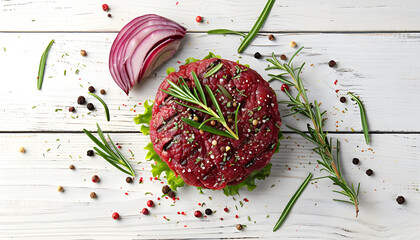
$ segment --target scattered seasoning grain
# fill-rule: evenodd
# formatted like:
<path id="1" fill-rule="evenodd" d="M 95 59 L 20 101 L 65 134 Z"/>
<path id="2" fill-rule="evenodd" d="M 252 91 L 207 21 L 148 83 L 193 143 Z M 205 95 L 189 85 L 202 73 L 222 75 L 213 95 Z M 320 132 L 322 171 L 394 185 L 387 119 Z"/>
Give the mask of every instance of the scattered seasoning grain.
<path id="1" fill-rule="evenodd" d="M 132 183 L 133 181 L 134 180 L 130 177 L 127 177 L 126 180 L 127 183 Z"/>
<path id="2" fill-rule="evenodd" d="M 153 207 L 154 206 L 154 202 L 152 200 L 148 200 L 147 203 L 148 208 L 149 207 Z"/>
<path id="3" fill-rule="evenodd" d="M 286 60 L 287 58 L 283 53 L 280 57 L 281 60 Z"/>
<path id="4" fill-rule="evenodd" d="M 167 195 L 171 198 L 175 198 L 176 194 L 174 191 L 170 190 Z"/>
<path id="5" fill-rule="evenodd" d="M 254 119 L 252 122 L 252 123 L 255 127 L 259 122 L 258 120 Z"/>
<path id="6" fill-rule="evenodd" d="M 254 55 L 254 58 L 259 59 L 261 58 L 261 54 L 258 52 L 257 51 Z"/>
<path id="7" fill-rule="evenodd" d="M 80 52 L 81 56 L 85 57 L 86 55 L 87 57 L 87 52 L 85 50 L 81 50 Z"/>
<path id="8" fill-rule="evenodd" d="M 74 165 L 70 165 L 69 168 L 69 169 L 74 170 L 75 168 L 75 166 Z"/>
<path id="9" fill-rule="evenodd" d="M 119 219 L 120 216 L 119 215 L 117 212 L 115 212 L 112 214 L 112 218 L 115 220 Z"/>
<path id="10" fill-rule="evenodd" d="M 111 13 L 108 13 L 107 15 L 110 19 L 112 17 Z"/>
<path id="11" fill-rule="evenodd" d="M 215 140 L 213 140 L 212 143 L 213 146 L 217 145 L 217 141 Z"/>
<path id="12" fill-rule="evenodd" d="M 344 97 L 340 97 L 340 101 L 341 103 L 345 103 L 346 102 L 346 98 L 343 96 Z"/>
<path id="13" fill-rule="evenodd" d="M 223 152 L 227 151 L 226 150 L 226 148 L 227 147 L 224 146 L 220 147 L 220 151 Z"/>
<path id="14" fill-rule="evenodd" d="M 297 44 L 296 43 L 295 41 L 291 41 L 289 44 L 290 47 L 295 48 Z"/>
<path id="15" fill-rule="evenodd" d="M 162 193 L 164 194 L 168 194 L 171 190 L 169 186 L 167 185 L 166 185 L 162 187 Z"/>
<path id="16" fill-rule="evenodd" d="M 354 165 L 358 165 L 359 163 L 359 159 L 357 158 L 353 158 L 352 162 Z"/>
<path id="17" fill-rule="evenodd" d="M 226 152 L 230 150 L 232 148 L 230 146 L 226 146 Z"/>
<path id="18" fill-rule="evenodd" d="M 204 134 L 204 132 L 201 128 L 199 132 L 201 133 L 199 134 Z"/>
<path id="19" fill-rule="evenodd" d="M 369 177 L 370 176 L 373 174 L 373 170 L 372 169 L 368 169 L 367 171 L 366 169 L 366 173 Z"/>
<path id="20" fill-rule="evenodd" d="M 143 208 L 141 212 L 143 215 L 149 215 L 149 210 L 147 208 Z"/>
<path id="21" fill-rule="evenodd" d="M 229 210 L 228 207 L 225 207 L 224 210 L 226 213 L 230 211 Z"/>
<path id="22" fill-rule="evenodd" d="M 92 93 L 94 93 L 96 91 L 94 87 L 93 86 L 89 86 L 88 91 Z"/>
<path id="23" fill-rule="evenodd" d="M 197 16 L 196 18 L 196 22 L 198 22 L 198 23 L 202 22 L 202 17 L 201 16 Z"/>
<path id="24" fill-rule="evenodd" d="M 95 192 L 91 192 L 90 195 L 90 196 L 92 199 L 96 199 L 97 197 L 96 193 Z"/>
<path id="25" fill-rule="evenodd" d="M 198 116 L 194 116 L 193 119 L 195 121 L 199 121 L 199 120 Z"/>
<path id="26" fill-rule="evenodd" d="M 91 156 L 90 157 L 94 155 L 94 151 L 92 150 L 88 150 L 87 152 L 87 156 Z"/>
<path id="27" fill-rule="evenodd" d="M 213 126 L 217 125 L 216 124 L 216 121 L 213 120 L 209 123 Z"/>
<path id="28" fill-rule="evenodd" d="M 93 104 L 92 103 L 88 103 L 87 105 L 87 109 L 91 111 L 93 111 L 95 108 Z"/>
<path id="29" fill-rule="evenodd" d="M 109 10 L 109 6 L 107 4 L 103 4 L 102 7 L 103 11 L 108 11 Z"/>
<path id="30" fill-rule="evenodd" d="M 289 86 L 286 84 L 282 84 L 281 87 L 281 91 L 283 91 L 284 92 L 289 90 Z"/>
<path id="31" fill-rule="evenodd" d="M 275 39 L 274 35 L 270 34 L 268 37 L 269 40 L 272 41 Z"/>
<path id="32" fill-rule="evenodd" d="M 107 92 L 103 89 L 101 89 L 100 92 L 100 94 L 105 95 L 106 93 Z"/>
<path id="33" fill-rule="evenodd" d="M 91 178 L 92 182 L 97 183 L 101 180 L 99 179 L 98 175 L 94 175 L 93 177 L 92 175 L 92 180 Z"/>
<path id="34" fill-rule="evenodd" d="M 58 186 L 57 191 L 60 192 L 64 192 L 64 190 L 63 186 Z"/>
<path id="35" fill-rule="evenodd" d="M 23 147 L 20 147 L 19 150 L 20 153 L 25 153 L 26 151 L 27 150 Z"/>
<path id="36" fill-rule="evenodd" d="M 396 199 L 397 203 L 400 204 L 404 204 L 405 202 L 405 198 L 402 196 L 398 196 Z"/>
<path id="37" fill-rule="evenodd" d="M 205 211 L 205 214 L 208 215 L 212 215 L 213 211 L 211 209 L 207 208 Z"/>
<path id="38" fill-rule="evenodd" d="M 202 215 L 201 211 L 198 210 L 194 212 L 194 216 L 197 218 L 200 218 Z"/>
<path id="39" fill-rule="evenodd" d="M 233 104 L 233 108 L 234 106 L 236 109 L 237 105 L 237 102 L 233 102 L 232 106 Z"/>
<path id="40" fill-rule="evenodd" d="M 236 227 L 237 230 L 242 230 L 243 228 L 244 227 L 240 224 L 237 224 Z"/>
<path id="41" fill-rule="evenodd" d="M 73 107 L 69 107 L 68 111 L 70 112 L 74 112 L 75 110 L 75 108 Z"/>
<path id="42" fill-rule="evenodd" d="M 334 60 L 330 60 L 328 64 L 330 68 L 332 68 L 336 66 L 336 62 Z"/>
<path id="43" fill-rule="evenodd" d="M 79 96 L 77 100 L 77 103 L 80 105 L 84 104 L 86 101 L 84 96 Z"/>

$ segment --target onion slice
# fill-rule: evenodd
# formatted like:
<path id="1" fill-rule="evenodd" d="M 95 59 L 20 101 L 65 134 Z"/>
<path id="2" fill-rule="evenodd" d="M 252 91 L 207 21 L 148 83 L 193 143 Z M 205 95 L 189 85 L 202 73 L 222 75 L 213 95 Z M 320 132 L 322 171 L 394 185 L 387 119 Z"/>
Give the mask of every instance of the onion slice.
<path id="1" fill-rule="evenodd" d="M 109 59 L 109 69 L 112 77 L 117 85 L 128 95 L 129 91 L 133 88 L 136 83 L 139 83 L 150 74 L 153 70 L 172 57 L 179 48 L 180 42 L 186 33 L 186 29 L 177 23 L 161 16 L 154 14 L 147 14 L 134 19 L 124 26 L 116 37 L 111 47 Z"/>

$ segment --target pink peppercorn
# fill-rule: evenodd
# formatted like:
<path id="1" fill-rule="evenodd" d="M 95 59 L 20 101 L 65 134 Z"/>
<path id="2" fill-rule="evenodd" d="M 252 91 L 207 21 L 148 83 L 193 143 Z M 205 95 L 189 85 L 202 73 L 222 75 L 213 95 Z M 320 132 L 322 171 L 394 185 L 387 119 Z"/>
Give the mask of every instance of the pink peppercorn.
<path id="1" fill-rule="evenodd" d="M 102 7 L 103 11 L 108 11 L 109 10 L 109 6 L 107 4 L 103 4 Z"/>
<path id="2" fill-rule="evenodd" d="M 152 200 L 148 200 L 150 201 L 147 201 L 147 206 L 149 207 L 153 207 L 154 206 L 154 202 Z"/>
<path id="3" fill-rule="evenodd" d="M 148 215 L 149 214 L 149 210 L 147 208 L 143 208 L 141 212 L 143 215 Z"/>
<path id="4" fill-rule="evenodd" d="M 112 214 L 112 218 L 115 220 L 119 219 L 120 216 L 119 215 L 117 212 L 115 212 Z"/>

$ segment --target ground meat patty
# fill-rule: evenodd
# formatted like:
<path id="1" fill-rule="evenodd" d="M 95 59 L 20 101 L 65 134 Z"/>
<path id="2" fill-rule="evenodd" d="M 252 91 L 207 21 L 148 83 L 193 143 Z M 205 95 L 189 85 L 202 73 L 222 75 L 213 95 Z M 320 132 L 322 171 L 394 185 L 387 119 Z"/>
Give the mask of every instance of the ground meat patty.
<path id="1" fill-rule="evenodd" d="M 181 66 L 179 71 L 171 73 L 160 86 L 154 103 L 150 128 L 150 134 L 155 150 L 176 174 L 182 177 L 186 184 L 213 189 L 221 189 L 228 185 L 237 184 L 246 179 L 249 174 L 266 166 L 269 162 L 277 144 L 279 128 L 281 124 L 275 92 L 269 85 L 256 71 L 237 63 L 222 59 L 212 58 Z M 240 104 L 238 115 L 238 130 L 239 140 L 212 134 L 207 132 L 202 133 L 197 129 L 183 122 L 180 118 L 185 117 L 192 119 L 197 116 L 199 122 L 209 119 L 210 115 L 179 105 L 174 101 L 179 101 L 185 104 L 191 104 L 177 99 L 159 90 L 166 90 L 170 87 L 166 79 L 178 83 L 180 76 L 184 79 L 190 88 L 195 87 L 191 72 L 195 71 L 203 86 L 208 85 L 214 93 L 226 119 L 230 128 L 234 131 L 235 127 L 234 120 L 234 114 L 237 104 Z M 219 63 L 223 63 L 222 67 L 216 74 L 204 79 L 205 74 Z M 232 101 L 220 91 L 218 85 L 222 86 L 233 96 Z M 214 127 L 220 130 L 226 129 L 218 122 Z M 215 110 L 208 95 L 207 104 Z M 212 141 L 216 140 L 217 144 L 213 146 Z"/>

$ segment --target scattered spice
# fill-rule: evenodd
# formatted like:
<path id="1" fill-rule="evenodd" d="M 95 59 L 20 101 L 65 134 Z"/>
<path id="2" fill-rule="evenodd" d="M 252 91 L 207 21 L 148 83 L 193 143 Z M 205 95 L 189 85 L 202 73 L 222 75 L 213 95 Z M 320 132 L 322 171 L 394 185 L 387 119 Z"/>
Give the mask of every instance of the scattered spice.
<path id="1" fill-rule="evenodd" d="M 91 156 L 90 157 L 94 155 L 94 151 L 92 150 L 88 150 L 87 152 L 87 156 Z"/>
<path id="2" fill-rule="evenodd" d="M 147 203 L 148 208 L 149 207 L 153 207 L 154 206 L 154 202 L 152 200 L 148 200 Z"/>
<path id="3" fill-rule="evenodd" d="M 340 97 L 340 101 L 341 103 L 345 103 L 346 102 L 346 98 L 343 96 L 344 97 Z"/>
<path id="4" fill-rule="evenodd" d="M 112 17 L 111 13 L 108 13 L 107 15 L 110 19 Z"/>
<path id="5" fill-rule="evenodd" d="M 334 68 L 336 66 L 336 62 L 334 60 L 330 60 L 328 64 L 330 68 Z"/>
<path id="6" fill-rule="evenodd" d="M 289 44 L 290 47 L 295 48 L 297 45 L 295 41 L 291 41 Z"/>
<path id="7" fill-rule="evenodd" d="M 213 140 L 212 143 L 213 146 L 217 145 L 217 141 L 215 140 Z"/>
<path id="8" fill-rule="evenodd" d="M 89 86 L 88 91 L 92 93 L 94 93 L 96 91 L 94 87 L 93 86 Z"/>
<path id="9" fill-rule="evenodd" d="M 373 174 L 373 170 L 372 169 L 368 169 L 367 171 L 366 169 L 366 173 L 369 177 L 370 176 Z"/>
<path id="10" fill-rule="evenodd" d="M 207 208 L 205 211 L 205 214 L 208 215 L 212 215 L 213 211 L 211 209 Z"/>
<path id="11" fill-rule="evenodd" d="M 68 111 L 70 112 L 74 112 L 75 110 L 75 108 L 73 107 L 69 107 Z"/>
<path id="12" fill-rule="evenodd" d="M 117 212 L 115 212 L 112 214 L 112 218 L 115 220 L 118 220 L 120 216 L 119 215 Z"/>
<path id="13" fill-rule="evenodd" d="M 98 175 L 94 175 L 93 177 L 92 175 L 92 182 L 97 183 L 101 180 L 99 179 Z"/>
<path id="14" fill-rule="evenodd" d="M 127 183 L 132 183 L 133 181 L 134 180 L 130 177 L 127 177 L 126 180 Z"/>
<path id="15" fill-rule="evenodd" d="M 100 94 L 105 95 L 106 93 L 107 92 L 103 89 L 101 89 L 100 92 Z"/>
<path id="16" fill-rule="evenodd" d="M 258 52 L 257 51 L 254 55 L 254 58 L 259 59 L 261 58 L 261 54 Z"/>
<path id="17" fill-rule="evenodd" d="M 202 17 L 201 16 L 197 16 L 196 18 L 196 22 L 198 22 L 198 23 L 202 22 Z"/>
<path id="18" fill-rule="evenodd" d="M 77 103 L 80 105 L 84 104 L 86 101 L 84 96 L 79 96 L 77 100 Z"/>
<path id="19" fill-rule="evenodd" d="M 19 150 L 20 153 L 25 153 L 26 151 L 27 150 L 23 147 L 20 147 Z"/>
<path id="20" fill-rule="evenodd" d="M 358 165 L 359 163 L 359 159 L 357 158 L 353 158 L 352 162 L 354 165 Z"/>
<path id="21" fill-rule="evenodd" d="M 162 193 L 164 194 L 168 194 L 171 190 L 169 186 L 167 185 L 166 185 L 162 187 Z"/>
<path id="22" fill-rule="evenodd" d="M 194 216 L 197 218 L 200 218 L 202 215 L 201 211 L 198 210 L 194 212 Z"/>
<path id="23" fill-rule="evenodd" d="M 91 192 L 90 195 L 90 196 L 92 199 L 96 199 L 97 197 L 96 193 L 95 192 Z"/>
<path id="24" fill-rule="evenodd" d="M 258 120 L 254 119 L 252 122 L 252 123 L 255 127 L 259 122 Z"/>
<path id="25" fill-rule="evenodd" d="M 58 192 L 64 192 L 64 190 L 63 186 L 60 186 L 57 188 Z"/>
<path id="26" fill-rule="evenodd" d="M 284 92 L 289 90 L 289 86 L 286 84 L 282 84 L 281 87 L 281 91 L 283 91 Z"/>
<path id="27" fill-rule="evenodd" d="M 244 227 L 240 224 L 237 224 L 236 227 L 237 230 L 242 230 L 243 228 Z"/>
<path id="28" fill-rule="evenodd" d="M 225 207 L 224 210 L 226 213 L 230 211 L 229 210 L 228 207 Z"/>
<path id="29" fill-rule="evenodd" d="M 209 123 L 213 126 L 217 125 L 216 124 L 216 121 L 213 120 Z"/>
<path id="30" fill-rule="evenodd" d="M 174 191 L 170 190 L 167 195 L 171 198 L 175 198 L 176 194 Z"/>
<path id="31" fill-rule="evenodd" d="M 69 169 L 74 170 L 75 168 L 75 166 L 74 165 L 70 165 L 69 168 Z"/>
<path id="32" fill-rule="evenodd" d="M 87 52 L 85 50 L 81 50 L 80 52 L 81 56 L 85 57 L 86 55 L 87 57 Z"/>
<path id="33" fill-rule="evenodd" d="M 92 103 L 88 103 L 87 105 L 87 109 L 91 111 L 93 111 L 95 108 L 93 104 Z"/>
<path id="34" fill-rule="evenodd" d="M 272 41 L 275 39 L 274 35 L 270 34 L 268 37 L 269 40 Z"/>
<path id="35" fill-rule="evenodd" d="M 103 4 L 102 7 L 103 11 L 109 11 L 109 7 L 108 4 Z"/>
<path id="36" fill-rule="evenodd" d="M 143 215 L 149 215 L 149 210 L 147 208 L 143 208 L 141 212 Z"/>
<path id="37" fill-rule="evenodd" d="M 280 57 L 281 60 L 286 60 L 287 58 L 283 53 Z"/>
<path id="38" fill-rule="evenodd" d="M 398 196 L 396 199 L 397 203 L 400 204 L 404 204 L 405 202 L 405 198 L 402 196 Z"/>

